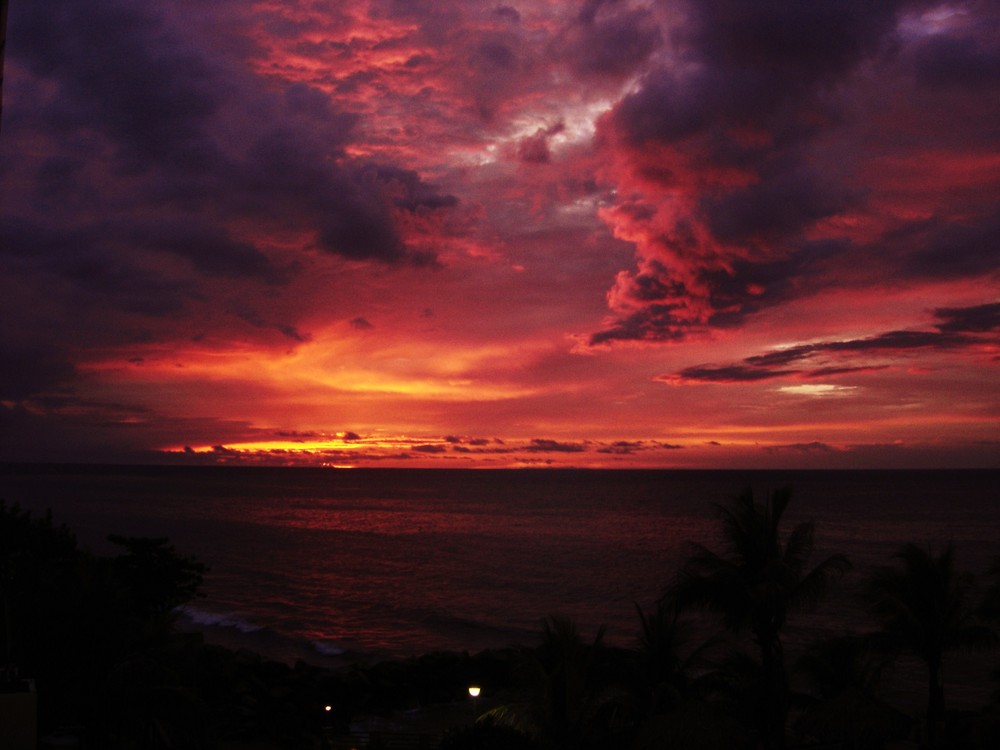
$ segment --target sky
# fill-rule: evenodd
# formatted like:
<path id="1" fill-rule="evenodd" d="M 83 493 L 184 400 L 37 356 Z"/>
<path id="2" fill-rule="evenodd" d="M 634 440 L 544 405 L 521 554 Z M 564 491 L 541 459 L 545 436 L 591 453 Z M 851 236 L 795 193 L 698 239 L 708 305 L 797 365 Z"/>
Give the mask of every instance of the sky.
<path id="1" fill-rule="evenodd" d="M 701 0 L 532 0 L 504 3 L 469 0 L 201 1 L 10 0 L 0 141 L 0 461 L 319 464 L 331 466 L 777 468 L 1000 467 L 1000 2 Z"/>

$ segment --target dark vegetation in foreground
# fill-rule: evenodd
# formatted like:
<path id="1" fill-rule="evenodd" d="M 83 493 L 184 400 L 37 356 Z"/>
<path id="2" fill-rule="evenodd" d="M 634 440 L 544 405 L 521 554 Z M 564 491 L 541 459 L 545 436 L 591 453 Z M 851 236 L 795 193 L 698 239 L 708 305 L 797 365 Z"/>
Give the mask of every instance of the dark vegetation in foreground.
<path id="1" fill-rule="evenodd" d="M 871 633 L 850 633 L 810 646 L 789 663 L 784 656 L 788 630 L 796 614 L 822 605 L 823 596 L 852 566 L 839 554 L 813 562 L 813 525 L 781 526 L 790 493 L 779 492 L 760 503 L 747 491 L 720 509 L 720 549 L 695 546 L 651 612 L 637 607 L 638 637 L 634 649 L 605 646 L 602 632 L 585 637 L 571 621 L 555 616 L 545 622 L 538 645 L 474 654 L 445 653 L 332 671 L 298 662 L 294 667 L 204 643 L 199 635 L 175 631 L 172 610 L 199 594 L 204 566 L 177 553 L 165 539 L 110 537 L 120 553 L 100 558 L 80 548 L 70 530 L 0 502 L 0 692 L 17 691 L 29 676 L 37 689 L 39 734 L 71 732 L 84 748 L 330 748 L 358 717 L 386 715 L 405 709 L 453 704 L 452 725 L 440 740 L 441 750 L 555 750 L 687 748 L 962 748 L 1000 748 L 1000 689 L 976 712 L 949 711 L 941 670 L 952 650 L 981 648 L 994 661 L 1000 610 L 1000 561 L 979 581 L 956 568 L 954 548 L 929 549 L 907 544 L 883 568 L 866 575 L 862 605 L 882 627 Z M 881 677 L 904 655 L 920 660 L 927 679 L 923 710 L 907 713 L 888 703 L 880 690 Z M 467 687 L 483 684 L 493 700 L 471 708 L 481 715 L 473 724 Z"/>

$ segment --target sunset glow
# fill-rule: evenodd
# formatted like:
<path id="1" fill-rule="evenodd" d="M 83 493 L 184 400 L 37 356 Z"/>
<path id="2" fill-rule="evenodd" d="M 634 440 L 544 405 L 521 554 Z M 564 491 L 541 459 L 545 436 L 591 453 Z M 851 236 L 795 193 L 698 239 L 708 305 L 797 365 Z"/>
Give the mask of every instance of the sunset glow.
<path id="1" fill-rule="evenodd" d="M 0 137 L 0 460 L 446 467 L 1000 467 L 1000 11 L 993 2 L 745 3 L 728 0 L 625 0 L 493 2 L 377 0 L 139 4 L 117 0 L 10 4 Z"/>

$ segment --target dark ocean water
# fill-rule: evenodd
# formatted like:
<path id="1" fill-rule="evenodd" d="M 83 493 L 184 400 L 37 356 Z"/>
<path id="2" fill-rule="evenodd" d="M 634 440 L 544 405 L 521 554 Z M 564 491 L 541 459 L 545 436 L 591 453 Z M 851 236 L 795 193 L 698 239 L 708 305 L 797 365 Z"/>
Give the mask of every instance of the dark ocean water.
<path id="1" fill-rule="evenodd" d="M 961 568 L 983 573 L 1000 550 L 1000 471 L 610 471 L 544 470 L 501 471 L 208 468 L 7 467 L 0 469 L 0 498 L 39 511 L 48 508 L 96 553 L 109 552 L 106 535 L 168 536 L 178 550 L 209 564 L 204 596 L 185 610 L 184 621 L 212 638 L 287 660 L 413 655 L 437 649 L 470 650 L 534 642 L 544 617 L 557 613 L 574 619 L 585 636 L 607 624 L 610 642 L 632 644 L 638 629 L 634 603 L 651 607 L 692 541 L 716 545 L 716 507 L 750 485 L 760 497 L 778 487 L 794 488 L 787 523 L 813 519 L 817 526 L 817 557 L 839 551 L 851 557 L 856 569 L 816 614 L 799 619 L 790 633 L 793 642 L 870 626 L 852 600 L 867 568 L 888 563 L 901 542 L 956 543 Z"/>

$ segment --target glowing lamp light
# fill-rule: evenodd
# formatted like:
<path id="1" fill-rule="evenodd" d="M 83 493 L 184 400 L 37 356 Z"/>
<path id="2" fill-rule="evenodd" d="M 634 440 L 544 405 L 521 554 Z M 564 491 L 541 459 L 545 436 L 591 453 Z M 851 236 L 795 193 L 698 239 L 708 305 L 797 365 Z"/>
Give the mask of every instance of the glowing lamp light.
<path id="1" fill-rule="evenodd" d="M 481 692 L 481 688 L 478 686 L 469 686 L 468 691 L 469 695 L 473 698 L 478 698 Z"/>
<path id="2" fill-rule="evenodd" d="M 330 705 L 325 705 L 324 707 L 324 711 L 327 712 L 331 712 L 332 710 L 332 706 Z"/>

